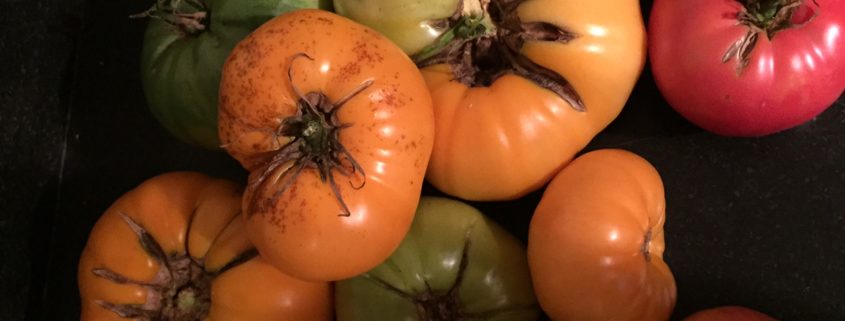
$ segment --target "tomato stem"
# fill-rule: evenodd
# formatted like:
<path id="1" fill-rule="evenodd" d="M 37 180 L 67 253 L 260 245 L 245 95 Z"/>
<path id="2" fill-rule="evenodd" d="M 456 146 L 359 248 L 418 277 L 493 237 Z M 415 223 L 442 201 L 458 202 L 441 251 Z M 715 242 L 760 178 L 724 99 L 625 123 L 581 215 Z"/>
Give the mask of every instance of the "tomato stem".
<path id="1" fill-rule="evenodd" d="M 340 216 L 350 217 L 351 213 L 342 197 L 335 181 L 334 172 L 336 171 L 348 177 L 358 174 L 362 177 L 362 183 L 352 188 L 361 189 L 366 182 L 366 175 L 363 169 L 342 144 L 339 137 L 341 130 L 352 126 L 352 124 L 339 122 L 336 114 L 346 102 L 373 84 L 372 80 L 365 81 L 344 97 L 333 103 L 323 93 L 317 92 L 301 93 L 293 83 L 292 70 L 293 62 L 298 58 L 303 57 L 313 61 L 311 57 L 304 53 L 293 55 L 288 71 L 288 77 L 294 92 L 299 98 L 296 115 L 283 119 L 275 133 L 276 137 L 290 137 L 289 141 L 272 152 L 254 169 L 260 172 L 259 176 L 249 183 L 251 189 L 276 188 L 270 198 L 262 198 L 260 193 L 253 193 L 246 215 L 251 216 L 257 211 L 264 212 L 276 206 L 278 200 L 306 168 L 316 169 L 322 182 L 328 183 L 341 208 Z M 271 186 L 264 186 L 270 181 L 266 180 L 278 170 L 282 170 L 282 178 L 275 180 Z"/>
<path id="2" fill-rule="evenodd" d="M 101 300 L 95 302 L 100 306 L 124 318 L 133 318 L 142 320 L 185 321 L 203 320 L 210 310 L 211 295 L 210 290 L 214 274 L 204 270 L 203 266 L 186 254 L 166 255 L 157 241 L 148 233 L 146 229 L 124 213 L 120 212 L 120 216 L 136 236 L 142 248 L 159 263 L 160 269 L 152 281 L 144 282 L 131 279 L 105 267 L 92 269 L 92 273 L 96 276 L 116 284 L 130 284 L 139 286 L 147 290 L 147 302 L 143 304 L 117 304 Z"/>
<path id="3" fill-rule="evenodd" d="M 131 15 L 130 18 L 150 18 L 160 20 L 177 27 L 186 35 L 195 35 L 207 29 L 206 21 L 208 16 L 208 12 L 206 4 L 201 0 L 156 0 L 156 3 L 150 8 L 143 12 Z"/>
<path id="4" fill-rule="evenodd" d="M 771 41 L 778 32 L 786 29 L 800 26 L 810 22 L 817 13 L 816 8 L 818 4 L 813 0 L 815 7 L 805 6 L 806 0 L 742 0 L 743 8 L 737 15 L 739 23 L 748 27 L 748 31 L 728 48 L 721 60 L 725 63 L 736 59 L 736 74 L 740 76 L 750 61 L 750 56 L 762 33 Z M 811 15 L 799 21 L 794 20 L 795 13 L 802 8 L 809 10 L 813 10 Z"/>
<path id="5" fill-rule="evenodd" d="M 449 64 L 455 79 L 468 86 L 488 86 L 500 77 L 509 74 L 515 74 L 525 78 L 544 88 L 553 92 L 566 101 L 576 111 L 585 111 L 585 105 L 573 86 L 560 74 L 536 63 L 522 53 L 522 48 L 526 41 L 555 42 L 565 44 L 577 37 L 575 33 L 550 23 L 542 22 L 522 22 L 516 9 L 526 0 L 467 0 L 481 3 L 481 13 L 467 16 L 457 15 L 450 19 L 451 28 L 432 44 L 413 57 L 418 66 L 423 67 L 438 64 Z"/>

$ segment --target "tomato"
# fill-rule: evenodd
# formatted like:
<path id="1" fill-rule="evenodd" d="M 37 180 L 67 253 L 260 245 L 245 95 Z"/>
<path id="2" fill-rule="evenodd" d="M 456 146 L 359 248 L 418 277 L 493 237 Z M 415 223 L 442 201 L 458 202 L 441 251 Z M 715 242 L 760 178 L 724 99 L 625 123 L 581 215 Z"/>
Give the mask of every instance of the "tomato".
<path id="1" fill-rule="evenodd" d="M 645 59 L 646 37 L 638 0 L 579 1 L 571 0 L 496 0 L 490 1 L 462 0 L 452 14 L 426 24 L 436 26 L 438 37 L 413 56 L 422 69 L 434 103 L 437 133 L 427 178 L 430 183 L 447 194 L 470 200 L 504 200 L 515 199 L 541 187 L 620 113 L 641 73 Z M 379 22 L 373 22 L 377 9 L 388 8 L 387 1 L 376 1 L 365 10 L 348 10 L 352 18 L 377 26 L 388 35 L 398 35 L 397 42 L 417 42 L 421 31 L 411 28 L 421 17 L 406 10 L 402 15 L 393 10 L 378 14 Z M 350 0 L 335 0 L 335 6 L 342 12 L 358 3 Z M 390 7 L 413 8 L 417 0 L 392 1 Z M 403 32 L 386 30 L 397 26 L 400 18 L 406 21 Z"/>
<path id="2" fill-rule="evenodd" d="M 217 133 L 217 102 L 221 68 L 232 47 L 254 29 L 271 18 L 281 13 L 301 8 L 315 8 L 328 6 L 325 0 L 158 0 L 154 8 L 137 16 L 150 18 L 144 38 L 141 56 L 141 79 L 149 108 L 158 121 L 169 131 L 183 141 L 210 149 L 218 149 L 220 144 Z M 180 15 L 171 14 L 172 9 Z"/>
<path id="3" fill-rule="evenodd" d="M 527 256 L 539 304 L 552 320 L 615 320 L 619 321 L 668 320 L 676 300 L 676 287 L 673 275 L 662 257 L 665 245 L 664 238 L 665 204 L 663 186 L 658 172 L 644 159 L 627 151 L 608 149 L 587 153 L 574 160 L 553 179 L 545 191 L 530 223 Z"/>
<path id="4" fill-rule="evenodd" d="M 301 10 L 272 19 L 236 46 L 224 67 L 221 84 L 219 127 L 221 138 L 227 152 L 251 172 L 243 203 L 250 239 L 272 264 L 290 275 L 309 280 L 336 280 L 351 277 L 370 270 L 386 259 L 399 244 L 410 226 L 418 203 L 434 137 L 434 121 L 431 100 L 419 71 L 401 50 L 377 32 L 335 14 L 317 10 Z"/>
<path id="5" fill-rule="evenodd" d="M 390 258 L 373 270 L 355 278 L 336 283 L 336 310 L 338 321 L 404 320 L 409 321 L 497 320 L 502 321 L 537 320 L 540 315 L 533 292 L 523 245 L 495 223 L 487 219 L 477 210 L 461 202 L 444 198 L 423 197 L 410 232 Z"/>
<path id="6" fill-rule="evenodd" d="M 338 14 L 349 17 L 356 21 L 379 31 L 393 41 L 408 54 L 414 54 L 433 42 L 447 29 L 442 23 L 454 13 L 456 8 L 461 0 L 429 0 L 425 1 L 401 0 L 334 0 L 334 9 Z"/>
<path id="7" fill-rule="evenodd" d="M 712 308 L 700 311 L 682 320 L 685 321 L 777 321 L 776 319 L 754 310 L 748 308 L 736 306 L 726 306 L 722 307 Z"/>
<path id="8" fill-rule="evenodd" d="M 111 205 L 95 224 L 80 258 L 78 277 L 82 306 L 81 321 L 136 320 L 277 321 L 332 320 L 331 292 L 329 283 L 305 282 L 283 274 L 255 254 L 244 233 L 244 221 L 240 214 L 241 187 L 229 181 L 214 179 L 202 174 L 189 172 L 172 172 L 153 177 L 122 196 Z"/>
<path id="9" fill-rule="evenodd" d="M 845 2 L 826 0 L 799 0 L 777 1 L 766 0 L 732 1 L 690 1 L 656 0 L 652 9 L 649 24 L 651 69 L 659 89 L 673 108 L 693 123 L 713 133 L 729 136 L 762 136 L 794 127 L 811 119 L 831 105 L 845 89 L 845 39 L 841 35 L 845 20 Z"/>

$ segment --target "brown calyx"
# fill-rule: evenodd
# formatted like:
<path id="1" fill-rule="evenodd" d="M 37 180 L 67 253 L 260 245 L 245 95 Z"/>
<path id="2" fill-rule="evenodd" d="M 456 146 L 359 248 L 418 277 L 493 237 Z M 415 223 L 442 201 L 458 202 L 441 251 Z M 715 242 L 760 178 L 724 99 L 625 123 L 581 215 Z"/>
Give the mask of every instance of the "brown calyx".
<path id="1" fill-rule="evenodd" d="M 435 43 L 425 48 L 411 58 L 421 67 L 444 63 L 449 64 L 456 80 L 468 86 L 488 86 L 504 74 L 515 74 L 523 77 L 546 89 L 550 90 L 566 101 L 576 110 L 584 111 L 585 107 L 581 98 L 568 81 L 558 73 L 536 63 L 524 55 L 521 50 L 526 41 L 545 41 L 567 43 L 578 36 L 575 33 L 547 22 L 522 22 L 516 9 L 526 0 L 462 0 L 455 14 L 444 21 L 449 29 L 438 38 Z M 479 10 L 465 11 L 466 1 L 475 1 Z"/>
<path id="2" fill-rule="evenodd" d="M 203 0 L 156 0 L 156 3 L 149 9 L 143 12 L 131 15 L 130 18 L 147 18 L 158 19 L 176 27 L 186 36 L 190 36 L 198 34 L 207 29 L 208 8 Z"/>
<path id="3" fill-rule="evenodd" d="M 147 301 L 143 304 L 121 304 L 112 302 L 98 301 L 96 303 L 124 318 L 128 318 L 144 321 L 190 321 L 203 320 L 208 314 L 211 304 L 211 281 L 219 274 L 255 255 L 256 251 L 249 251 L 219 271 L 215 272 L 206 271 L 201 262 L 194 261 L 188 254 L 166 254 L 158 242 L 141 226 L 126 214 L 120 213 L 121 217 L 136 235 L 140 244 L 145 251 L 159 263 L 160 268 L 153 280 L 146 282 L 131 279 L 105 267 L 92 269 L 92 273 L 96 276 L 118 284 L 130 284 L 142 287 L 147 290 Z"/>
<path id="4" fill-rule="evenodd" d="M 347 101 L 373 84 L 371 79 L 363 83 L 346 96 L 335 102 L 330 102 L 324 93 L 316 92 L 303 94 L 293 85 L 292 68 L 288 68 L 288 76 L 294 92 L 299 98 L 297 105 L 297 113 L 284 119 L 273 134 L 277 140 L 282 137 L 289 137 L 288 141 L 272 151 L 265 154 L 262 161 L 250 171 L 259 171 L 260 175 L 250 183 L 250 188 L 255 189 L 274 188 L 272 197 L 264 197 L 263 193 L 254 193 L 247 209 L 247 217 L 257 212 L 266 212 L 276 206 L 278 200 L 305 169 L 313 169 L 317 171 L 323 183 L 328 183 L 341 208 L 340 216 L 347 216 L 351 214 L 340 193 L 334 177 L 335 170 L 348 178 L 359 174 L 362 178 L 362 184 L 352 187 L 358 189 L 363 187 L 366 180 L 366 175 L 363 169 L 340 142 L 340 131 L 353 125 L 340 122 L 336 114 Z M 312 60 L 314 59 L 303 52 L 291 57 L 291 67 L 296 59 L 302 57 Z M 273 181 L 266 180 L 278 170 L 284 171 Z"/>
<path id="5" fill-rule="evenodd" d="M 750 61 L 750 56 L 760 36 L 764 35 L 771 41 L 778 32 L 786 29 L 803 26 L 813 20 L 817 13 L 818 4 L 813 0 L 813 6 L 807 5 L 807 0 L 740 0 L 739 2 L 743 5 L 742 10 L 737 15 L 738 23 L 747 27 L 747 32 L 739 39 L 731 45 L 722 57 L 721 62 L 726 63 L 734 59 L 737 61 L 736 70 L 737 75 L 741 74 Z M 802 16 L 796 14 L 801 10 Z"/>

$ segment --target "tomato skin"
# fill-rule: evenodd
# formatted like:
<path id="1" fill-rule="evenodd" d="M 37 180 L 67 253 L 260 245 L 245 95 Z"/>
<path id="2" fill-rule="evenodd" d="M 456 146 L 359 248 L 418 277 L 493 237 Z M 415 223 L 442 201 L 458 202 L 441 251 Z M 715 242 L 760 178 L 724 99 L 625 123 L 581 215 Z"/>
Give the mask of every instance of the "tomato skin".
<path id="1" fill-rule="evenodd" d="M 777 320 L 760 312 L 748 308 L 737 306 L 723 306 L 699 311 L 683 319 L 683 321 L 777 321 Z"/>
<path id="2" fill-rule="evenodd" d="M 579 1 L 536 0 L 524 2 L 518 9 L 522 21 L 543 21 L 564 27 L 579 35 L 567 44 L 528 41 L 521 50 L 527 58 L 565 77 L 580 95 L 586 107 L 586 112 L 575 111 L 564 99 L 524 78 L 510 74 L 497 79 L 489 86 L 469 87 L 455 80 L 448 66 L 436 65 L 422 69 L 434 102 L 437 134 L 427 177 L 429 182 L 443 192 L 463 199 L 485 201 L 515 199 L 539 188 L 545 184 L 619 114 L 626 102 L 642 70 L 645 60 L 646 36 L 638 1 L 626 0 Z"/>
<path id="3" fill-rule="evenodd" d="M 295 164 L 291 161 L 273 171 L 268 184 L 248 184 L 243 206 L 250 238 L 268 262 L 288 274 L 307 280 L 337 280 L 351 277 L 370 270 L 386 259 L 399 244 L 410 226 L 420 195 L 434 137 L 434 120 L 430 97 L 417 68 L 401 50 L 377 32 L 332 13 L 315 10 L 300 10 L 275 18 L 258 29 L 236 47 L 224 67 L 221 88 L 220 135 L 228 153 L 251 171 L 251 183 L 259 179 L 265 168 L 259 168 L 269 155 L 274 155 L 293 138 L 275 135 L 285 120 L 298 114 L 297 98 L 293 85 L 303 93 L 322 92 L 334 103 L 370 79 L 371 85 L 346 102 L 336 115 L 340 122 L 352 125 L 339 131 L 339 141 L 362 168 L 364 178 L 343 175 L 337 170 L 332 171 L 340 197 L 350 212 L 345 214 L 330 184 L 322 180 L 317 168 L 306 167 L 281 194 L 279 186 L 272 183 Z M 293 57 L 306 53 L 313 61 L 303 56 Z M 288 78 L 290 70 L 293 84 Z"/>
<path id="4" fill-rule="evenodd" d="M 669 268 L 663 260 L 664 242 L 663 229 L 665 205 L 662 182 L 658 173 L 647 161 L 627 151 L 609 149 L 590 152 L 577 158 L 558 174 L 547 187 L 530 223 L 527 255 L 533 282 L 539 303 L 552 320 L 621 320 L 668 320 L 673 309 L 676 297 L 675 281 Z"/>
<path id="5" fill-rule="evenodd" d="M 235 44 L 260 25 L 275 16 L 295 9 L 325 7 L 329 5 L 325 1 L 309 0 L 214 0 L 205 2 L 208 8 L 200 9 L 190 6 L 187 1 L 182 1 L 179 9 L 184 13 L 203 11 L 208 13 L 207 29 L 194 35 L 187 35 L 182 29 L 160 19 L 150 18 L 144 37 L 140 67 L 142 83 L 150 111 L 166 129 L 182 141 L 216 151 L 220 145 L 217 134 L 217 103 L 220 75 L 223 63 Z"/>
<path id="6" fill-rule="evenodd" d="M 464 316 L 450 315 L 455 319 L 482 319 L 470 317 L 484 315 L 484 320 L 513 321 L 538 320 L 540 313 L 532 290 L 524 246 L 514 237 L 474 208 L 460 201 L 436 197 L 425 197 L 421 200 L 412 228 L 398 249 L 383 264 L 361 276 L 336 283 L 336 309 L 338 321 L 403 320 L 429 320 L 420 317 L 420 306 L 414 298 L 425 298 L 427 292 L 443 295 L 454 288 L 458 297 L 458 306 Z M 390 284 L 395 291 L 381 285 L 378 280 Z M 462 263 L 467 264 L 461 273 Z"/>
<path id="7" fill-rule="evenodd" d="M 129 228 L 124 215 L 146 230 L 165 255 L 172 257 L 185 257 L 201 264 L 205 272 L 213 276 L 211 283 L 211 306 L 205 321 L 262 320 L 302 320 L 327 321 L 332 319 L 331 292 L 329 283 L 313 283 L 295 279 L 269 267 L 261 257 L 254 257 L 242 263 L 232 263 L 251 248 L 244 233 L 240 211 L 241 187 L 231 182 L 211 178 L 203 174 L 188 172 L 172 172 L 153 177 L 123 195 L 102 215 L 93 228 L 79 262 L 78 279 L 82 306 L 80 319 L 84 321 L 127 320 L 100 305 L 100 301 L 116 304 L 149 304 L 148 299 L 155 298 L 155 290 L 131 283 L 121 284 L 95 274 L 94 269 L 108 269 L 135 282 L 154 283 L 161 279 L 162 263 L 141 246 L 138 235 Z M 250 270 L 262 273 L 243 273 Z M 230 317 L 237 312 L 237 318 Z M 227 265 L 233 266 L 224 270 Z"/>
<path id="8" fill-rule="evenodd" d="M 447 18 L 453 14 L 460 0 L 412 0 L 408 1 L 386 0 L 334 0 L 334 8 L 337 13 L 377 30 L 393 41 L 408 54 L 414 54 L 434 41 L 444 30 L 430 25 L 432 21 Z"/>
<path id="9" fill-rule="evenodd" d="M 817 7 L 810 1 L 803 1 L 802 6 L 815 8 L 818 15 L 804 25 L 779 31 L 770 39 L 761 34 L 750 56 L 749 64 L 737 75 L 735 59 L 723 64 L 721 59 L 731 45 L 745 34 L 749 28 L 738 23 L 735 15 L 742 10 L 742 5 L 735 1 L 689 1 L 655 0 L 649 20 L 650 60 L 655 80 L 661 92 L 672 107 L 691 122 L 706 130 L 724 136 L 762 136 L 794 127 L 808 121 L 829 107 L 845 90 L 845 61 L 842 57 L 845 41 L 841 34 L 845 20 L 845 4 L 841 1 L 820 0 Z"/>

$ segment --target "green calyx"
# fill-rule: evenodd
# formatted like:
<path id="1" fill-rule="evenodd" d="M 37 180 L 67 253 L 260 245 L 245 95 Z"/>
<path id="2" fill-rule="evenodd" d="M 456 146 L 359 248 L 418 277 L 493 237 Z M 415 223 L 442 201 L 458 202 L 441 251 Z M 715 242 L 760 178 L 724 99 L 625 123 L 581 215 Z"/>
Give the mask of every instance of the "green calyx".
<path id="1" fill-rule="evenodd" d="M 471 15 L 469 16 L 462 16 L 454 26 L 439 36 L 433 43 L 419 51 L 411 57 L 413 61 L 418 62 L 424 61 L 440 53 L 447 48 L 455 41 L 466 42 L 486 35 L 495 30 L 495 28 L 489 18 L 479 15 Z"/>
<path id="2" fill-rule="evenodd" d="M 796 11 L 804 2 L 804 0 L 743 0 L 744 9 L 739 15 L 740 23 L 744 24 L 757 31 L 763 31 L 770 39 L 779 31 L 796 26 L 792 19 Z"/>

